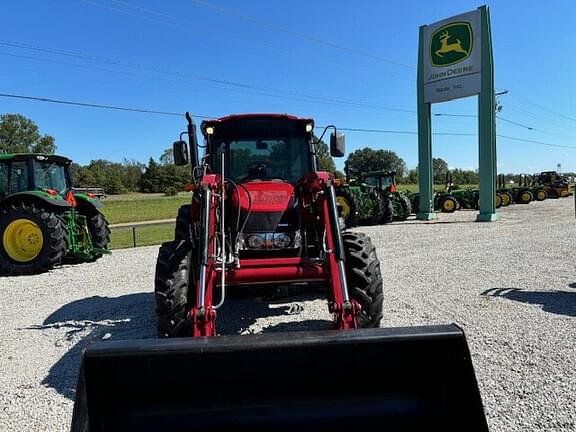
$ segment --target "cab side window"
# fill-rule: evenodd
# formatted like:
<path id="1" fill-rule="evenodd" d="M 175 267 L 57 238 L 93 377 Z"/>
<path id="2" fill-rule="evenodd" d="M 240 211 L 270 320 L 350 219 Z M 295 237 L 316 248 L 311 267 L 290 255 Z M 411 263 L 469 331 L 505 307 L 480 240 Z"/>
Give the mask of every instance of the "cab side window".
<path id="1" fill-rule="evenodd" d="M 24 161 L 20 162 L 12 162 L 10 169 L 10 182 L 9 193 L 13 193 L 22 192 L 28 190 L 28 166 L 27 162 Z"/>
<path id="2" fill-rule="evenodd" d="M 8 185 L 8 165 L 9 164 L 0 162 L 0 197 L 4 197 L 7 193 Z"/>

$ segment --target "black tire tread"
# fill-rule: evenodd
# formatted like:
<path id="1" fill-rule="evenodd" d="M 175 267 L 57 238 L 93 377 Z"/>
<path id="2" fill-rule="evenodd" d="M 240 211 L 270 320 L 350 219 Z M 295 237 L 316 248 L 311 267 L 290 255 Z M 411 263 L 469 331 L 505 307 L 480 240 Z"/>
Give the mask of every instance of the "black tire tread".
<path id="1" fill-rule="evenodd" d="M 67 238 L 65 225 L 61 219 L 54 213 L 38 207 L 33 204 L 28 205 L 24 203 L 12 205 L 0 210 L 0 274 L 7 275 L 21 275 L 41 273 L 49 270 L 60 262 L 65 255 L 67 250 Z M 23 218 L 31 220 L 39 226 L 42 231 L 44 244 L 37 258 L 32 261 L 25 263 L 16 263 L 11 260 L 4 249 L 2 242 L 3 232 L 10 222 L 18 218 Z"/>
<path id="2" fill-rule="evenodd" d="M 191 247 L 191 243 L 179 239 L 161 244 L 156 264 L 155 279 L 155 294 L 158 337 L 169 337 L 190 336 L 190 327 L 187 318 L 189 291 L 188 293 Z"/>
<path id="3" fill-rule="evenodd" d="M 350 297 L 358 302 L 362 308 L 359 319 L 360 327 L 365 328 L 379 327 L 383 316 L 383 284 L 379 261 L 377 257 L 375 248 L 368 236 L 362 233 L 354 232 L 345 232 L 343 237 L 346 260 L 346 268 L 349 293 Z"/>

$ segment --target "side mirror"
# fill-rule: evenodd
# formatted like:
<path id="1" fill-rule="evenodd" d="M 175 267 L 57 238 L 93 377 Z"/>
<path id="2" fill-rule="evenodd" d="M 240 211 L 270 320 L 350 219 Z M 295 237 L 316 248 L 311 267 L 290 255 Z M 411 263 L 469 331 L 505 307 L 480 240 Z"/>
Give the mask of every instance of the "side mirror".
<path id="1" fill-rule="evenodd" d="M 185 141 L 177 141 L 173 143 L 173 152 L 174 164 L 178 166 L 183 166 L 189 164 L 189 159 L 188 146 Z"/>
<path id="2" fill-rule="evenodd" d="M 336 157 L 343 157 L 345 153 L 345 135 L 340 133 L 335 132 L 331 134 L 330 139 L 330 152 L 331 156 Z"/>

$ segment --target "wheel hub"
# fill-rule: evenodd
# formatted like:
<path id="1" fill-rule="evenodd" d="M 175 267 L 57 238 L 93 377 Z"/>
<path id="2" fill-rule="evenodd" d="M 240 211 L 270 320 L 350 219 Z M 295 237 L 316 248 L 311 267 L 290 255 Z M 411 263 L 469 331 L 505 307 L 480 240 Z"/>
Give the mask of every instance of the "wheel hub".
<path id="1" fill-rule="evenodd" d="M 35 259 L 39 254 L 43 246 L 43 236 L 42 231 L 38 225 L 32 221 L 27 219 L 18 219 L 11 222 L 6 228 L 3 235 L 3 245 L 6 252 L 11 259 L 18 262 L 29 262 Z"/>
<path id="2" fill-rule="evenodd" d="M 339 205 L 342 209 L 342 217 L 346 220 L 347 220 L 350 214 L 350 205 L 346 199 L 344 197 L 338 196 L 336 199 L 337 205 Z"/>

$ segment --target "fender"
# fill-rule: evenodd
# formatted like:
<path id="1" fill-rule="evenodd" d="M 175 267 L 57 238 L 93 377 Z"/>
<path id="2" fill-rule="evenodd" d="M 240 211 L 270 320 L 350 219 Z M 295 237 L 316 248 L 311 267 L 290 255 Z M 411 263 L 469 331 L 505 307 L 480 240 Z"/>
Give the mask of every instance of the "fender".
<path id="1" fill-rule="evenodd" d="M 78 206 L 87 210 L 87 213 L 94 213 L 98 209 L 103 207 L 102 203 L 99 199 L 90 197 L 86 194 L 82 193 L 74 193 L 74 196 L 78 202 Z"/>
<path id="2" fill-rule="evenodd" d="M 29 204 L 38 204 L 42 207 L 47 208 L 54 208 L 60 211 L 64 211 L 71 208 L 71 204 L 59 195 L 51 195 L 42 191 L 25 191 L 9 195 L 8 197 L 0 201 L 0 207 L 5 207 L 23 202 Z"/>

